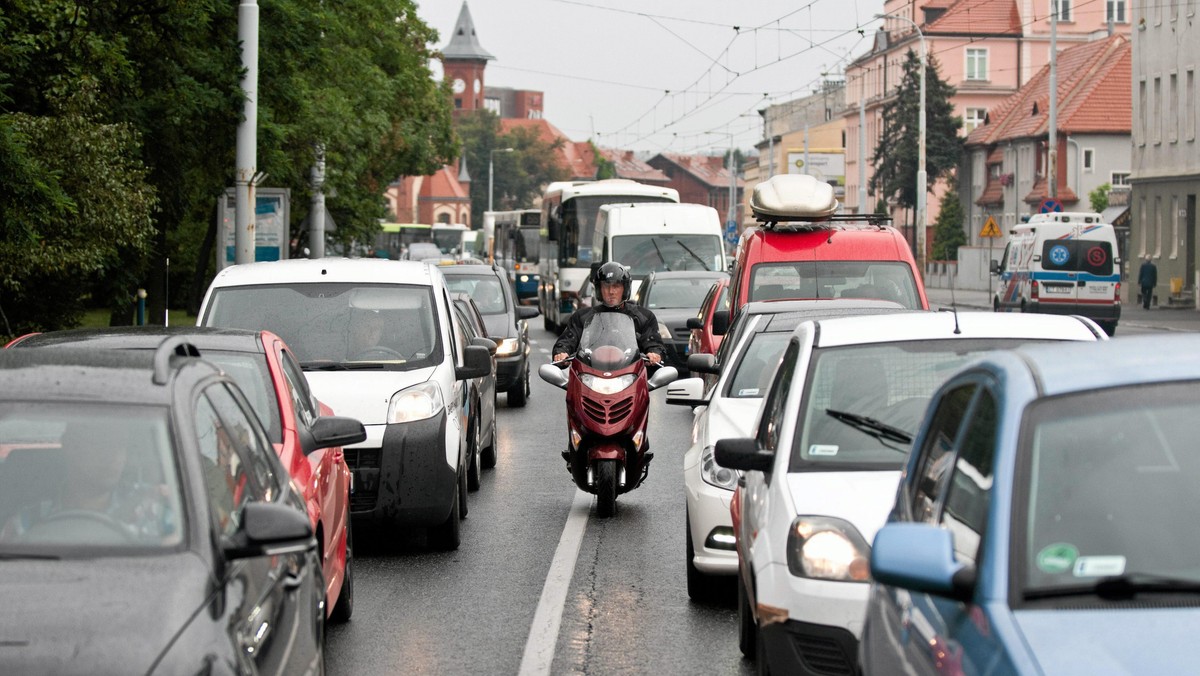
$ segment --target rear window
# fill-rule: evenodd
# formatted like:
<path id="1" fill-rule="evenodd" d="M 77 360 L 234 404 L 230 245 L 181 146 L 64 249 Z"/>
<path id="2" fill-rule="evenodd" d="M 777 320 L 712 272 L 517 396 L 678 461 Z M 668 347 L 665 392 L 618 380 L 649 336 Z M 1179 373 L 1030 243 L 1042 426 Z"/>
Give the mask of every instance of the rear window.
<path id="1" fill-rule="evenodd" d="M 1099 276 L 1107 276 L 1113 274 L 1113 256 L 1111 243 L 1106 241 L 1090 240 L 1056 239 L 1043 242 L 1042 265 L 1045 270 L 1060 271 L 1083 272 Z"/>
<path id="2" fill-rule="evenodd" d="M 922 309 L 911 267 L 902 262 L 888 261 L 797 261 L 780 263 L 761 263 L 753 267 L 751 274 L 749 300 L 862 298 L 896 302 L 909 309 Z"/>

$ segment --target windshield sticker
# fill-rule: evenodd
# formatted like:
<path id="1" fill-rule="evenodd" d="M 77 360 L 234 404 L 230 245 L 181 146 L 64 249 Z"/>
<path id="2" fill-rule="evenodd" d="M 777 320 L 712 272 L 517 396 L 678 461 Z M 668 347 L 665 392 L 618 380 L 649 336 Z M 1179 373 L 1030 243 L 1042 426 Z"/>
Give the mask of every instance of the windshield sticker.
<path id="1" fill-rule="evenodd" d="M 1073 573 L 1075 577 L 1104 577 L 1122 575 L 1126 567 L 1126 557 L 1117 555 L 1109 556 L 1087 556 L 1079 557 L 1075 562 Z"/>
<path id="2" fill-rule="evenodd" d="M 1053 543 L 1043 548 L 1038 554 L 1036 560 L 1037 567 L 1042 571 L 1049 574 L 1057 574 L 1069 571 L 1075 563 L 1078 557 L 1078 551 L 1076 547 L 1068 543 Z"/>
<path id="3" fill-rule="evenodd" d="M 738 391 L 738 396 L 741 397 L 754 396 L 758 396 L 760 392 L 760 388 L 743 388 Z"/>
<path id="4" fill-rule="evenodd" d="M 814 444 L 810 446 L 809 452 L 809 456 L 837 456 L 839 449 L 839 445 L 830 445 Z"/>

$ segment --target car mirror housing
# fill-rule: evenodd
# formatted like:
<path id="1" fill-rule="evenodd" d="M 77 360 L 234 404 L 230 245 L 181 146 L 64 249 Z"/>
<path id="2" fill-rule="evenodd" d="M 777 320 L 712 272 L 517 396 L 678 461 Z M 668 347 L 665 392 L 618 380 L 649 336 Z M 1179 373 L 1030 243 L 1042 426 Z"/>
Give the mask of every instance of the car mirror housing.
<path id="1" fill-rule="evenodd" d="M 689 317 L 686 321 L 686 328 L 693 330 L 703 330 L 704 327 L 703 322 L 700 318 L 696 317 Z"/>
<path id="2" fill-rule="evenodd" d="M 714 335 L 725 335 L 728 329 L 729 321 L 729 310 L 718 310 L 713 313 L 712 322 L 712 330 Z"/>
<path id="3" fill-rule="evenodd" d="M 539 308 L 535 306 L 517 306 L 516 309 L 517 317 L 520 319 L 530 319 L 536 317 L 540 314 Z"/>
<path id="4" fill-rule="evenodd" d="M 879 583 L 962 601 L 969 601 L 973 596 L 976 575 L 974 567 L 957 562 L 954 555 L 953 532 L 931 524 L 903 523 L 889 523 L 877 532 L 871 551 L 871 578 Z"/>
<path id="5" fill-rule="evenodd" d="M 475 337 L 471 339 L 471 346 L 479 346 L 487 349 L 490 355 L 495 355 L 497 350 L 497 342 L 492 339 L 484 337 Z"/>
<path id="6" fill-rule="evenodd" d="M 774 453 L 760 449 L 756 438 L 728 438 L 719 440 L 715 443 L 714 456 L 715 461 L 724 468 L 752 471 L 770 472 L 774 463 Z"/>
<path id="7" fill-rule="evenodd" d="M 314 445 L 314 449 L 328 448 L 360 443 L 366 440 L 367 435 L 364 427 L 360 421 L 354 418 L 330 415 L 319 417 L 313 424 L 311 430 Z"/>
<path id="8" fill-rule="evenodd" d="M 714 355 L 705 353 L 696 353 L 688 356 L 687 362 L 687 366 L 690 371 L 702 373 L 715 374 L 720 374 L 720 368 L 717 363 Z"/>
<path id="9" fill-rule="evenodd" d="M 229 560 L 262 556 L 273 556 L 305 552 L 316 547 L 316 542 L 308 515 L 300 510 L 286 505 L 269 502 L 249 502 L 242 508 L 240 528 L 223 548 L 225 556 Z"/>
<path id="10" fill-rule="evenodd" d="M 668 388 L 667 393 L 666 403 L 672 405 L 682 405 L 695 406 L 708 404 L 703 395 L 704 383 L 702 378 L 694 377 L 677 380 Z"/>
<path id="11" fill-rule="evenodd" d="M 471 344 L 464 349 L 463 366 L 455 368 L 455 380 L 463 380 L 490 375 L 492 368 L 492 354 L 486 346 Z"/>

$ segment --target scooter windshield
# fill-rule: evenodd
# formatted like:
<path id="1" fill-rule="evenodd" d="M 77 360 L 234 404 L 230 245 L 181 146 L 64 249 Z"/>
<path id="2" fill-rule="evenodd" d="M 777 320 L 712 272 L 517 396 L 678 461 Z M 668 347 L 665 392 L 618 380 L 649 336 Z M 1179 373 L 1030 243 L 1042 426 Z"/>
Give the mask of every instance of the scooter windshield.
<path id="1" fill-rule="evenodd" d="M 630 365 L 640 358 L 636 337 L 635 325 L 631 317 L 621 312 L 597 312 L 592 317 L 581 335 L 577 357 L 594 368 L 609 371 L 617 370 Z"/>

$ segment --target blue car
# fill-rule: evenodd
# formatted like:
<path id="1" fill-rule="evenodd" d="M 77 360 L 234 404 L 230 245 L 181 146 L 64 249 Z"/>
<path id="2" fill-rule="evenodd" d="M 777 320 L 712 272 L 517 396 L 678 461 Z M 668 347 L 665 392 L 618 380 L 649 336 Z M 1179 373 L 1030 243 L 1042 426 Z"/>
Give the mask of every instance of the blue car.
<path id="1" fill-rule="evenodd" d="M 937 391 L 917 436 L 887 524 L 876 535 L 871 553 L 871 588 L 859 656 L 866 674 L 1003 674 L 1194 673 L 1200 661 L 1200 644 L 1194 637 L 1200 618 L 1200 446 L 1196 443 L 1200 409 L 1200 336 L 1139 336 L 1097 343 L 1035 346 L 989 354 L 958 372 Z"/>

